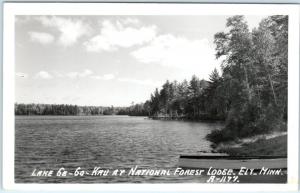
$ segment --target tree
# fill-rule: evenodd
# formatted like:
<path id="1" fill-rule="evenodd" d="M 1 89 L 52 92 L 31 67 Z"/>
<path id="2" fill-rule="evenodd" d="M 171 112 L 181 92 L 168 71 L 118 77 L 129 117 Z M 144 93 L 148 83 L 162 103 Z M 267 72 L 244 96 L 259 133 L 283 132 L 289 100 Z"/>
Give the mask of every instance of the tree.
<path id="1" fill-rule="evenodd" d="M 160 111 L 160 95 L 158 90 L 156 87 L 154 94 L 151 94 L 150 104 L 151 114 L 152 115 L 158 115 Z"/>
<path id="2" fill-rule="evenodd" d="M 258 91 L 262 97 L 262 102 L 264 106 L 270 105 L 274 105 L 282 112 L 283 116 L 286 116 L 287 102 L 287 80 L 288 58 L 288 16 L 272 16 L 265 19 L 260 23 L 259 28 L 254 31 L 253 35 L 253 39 L 255 46 L 254 51 L 256 56 L 255 61 L 255 65 L 260 73 L 258 73 L 258 80 L 260 80 L 258 89 Z M 273 104 L 268 104 L 271 102 Z"/>
<path id="3" fill-rule="evenodd" d="M 245 90 L 246 96 L 249 101 L 251 100 L 252 96 L 250 85 L 249 74 L 250 68 L 252 64 L 251 51 L 252 43 L 251 38 L 251 34 L 249 31 L 246 21 L 244 20 L 244 16 L 234 16 L 227 19 L 227 23 L 226 25 L 229 30 L 227 33 L 223 32 L 217 33 L 214 41 L 216 45 L 216 58 L 225 57 L 222 64 L 223 69 L 225 74 L 228 73 L 232 76 L 232 78 L 236 79 L 242 83 Z"/>

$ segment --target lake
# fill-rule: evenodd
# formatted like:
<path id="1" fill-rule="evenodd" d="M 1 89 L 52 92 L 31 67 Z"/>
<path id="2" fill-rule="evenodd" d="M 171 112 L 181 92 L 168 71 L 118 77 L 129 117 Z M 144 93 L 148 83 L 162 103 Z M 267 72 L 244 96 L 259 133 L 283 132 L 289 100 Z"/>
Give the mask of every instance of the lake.
<path id="1" fill-rule="evenodd" d="M 142 117 L 116 116 L 16 116 L 15 123 L 15 179 L 16 183 L 119 183 L 153 183 L 204 182 L 203 177 L 195 176 L 123 176 L 87 176 L 77 177 L 73 176 L 61 177 L 41 177 L 31 176 L 34 169 L 39 170 L 52 170 L 56 171 L 62 167 L 69 171 L 73 171 L 77 168 L 80 167 L 86 171 L 91 171 L 96 167 L 100 167 L 104 169 L 129 169 L 136 166 L 146 169 L 175 169 L 178 162 L 178 158 L 180 154 L 198 154 L 202 151 L 211 151 L 210 144 L 204 137 L 212 130 L 222 126 L 216 123 L 203 123 L 197 122 L 153 120 Z"/>

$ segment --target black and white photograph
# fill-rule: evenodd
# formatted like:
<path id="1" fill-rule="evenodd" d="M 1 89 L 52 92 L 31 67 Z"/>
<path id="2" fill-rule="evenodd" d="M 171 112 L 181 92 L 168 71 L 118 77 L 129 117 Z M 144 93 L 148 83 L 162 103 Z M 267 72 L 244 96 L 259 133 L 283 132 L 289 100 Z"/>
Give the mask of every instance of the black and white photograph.
<path id="1" fill-rule="evenodd" d="M 14 130 L 13 175 L 15 184 L 182 184 L 186 183 L 209 184 L 288 184 L 289 173 L 288 152 L 293 152 L 287 144 L 291 130 L 298 130 L 297 124 L 291 129 L 288 98 L 290 80 L 289 73 L 291 67 L 290 58 L 290 14 L 246 13 L 242 14 L 139 14 L 132 12 L 125 14 L 99 14 L 14 14 L 14 54 L 14 69 L 13 128 L 5 128 Z"/>

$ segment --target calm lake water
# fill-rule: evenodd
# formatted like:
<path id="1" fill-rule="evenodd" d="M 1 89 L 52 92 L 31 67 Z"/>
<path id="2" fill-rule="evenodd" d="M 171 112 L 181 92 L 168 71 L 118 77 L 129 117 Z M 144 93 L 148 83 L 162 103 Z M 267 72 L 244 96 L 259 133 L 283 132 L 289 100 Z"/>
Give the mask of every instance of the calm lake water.
<path id="1" fill-rule="evenodd" d="M 94 176 L 86 175 L 82 177 L 69 176 L 65 177 L 37 177 L 31 176 L 34 169 L 41 170 L 54 170 L 54 175 L 59 168 L 63 167 L 70 172 L 74 172 L 76 168 L 80 167 L 86 171 L 90 172 L 96 167 L 100 167 L 104 169 L 129 169 L 137 165 L 142 168 L 155 169 L 168 169 L 173 170 L 178 162 L 178 158 L 180 154 L 198 154 L 202 151 L 211 151 L 210 143 L 203 138 L 212 130 L 220 127 L 220 124 L 212 123 L 187 122 L 181 121 L 169 121 L 151 120 L 144 117 L 112 116 L 16 116 L 15 139 L 15 179 L 17 183 L 26 183 L 30 182 L 41 183 L 115 183 L 123 182 L 138 183 L 149 183 L 192 182 L 203 182 L 204 179 L 198 176 L 180 177 L 172 175 L 168 176 L 130 176 L 118 177 L 109 175 L 107 176 Z"/>

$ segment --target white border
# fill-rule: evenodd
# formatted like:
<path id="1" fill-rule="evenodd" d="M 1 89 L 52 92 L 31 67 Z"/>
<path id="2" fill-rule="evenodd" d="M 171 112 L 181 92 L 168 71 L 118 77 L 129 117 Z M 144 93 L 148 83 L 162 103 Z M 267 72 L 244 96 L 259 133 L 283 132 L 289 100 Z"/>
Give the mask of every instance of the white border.
<path id="1" fill-rule="evenodd" d="M 299 145 L 298 141 L 299 115 L 299 5 L 257 5 L 211 4 L 166 4 L 126 3 L 30 3 L 4 3 L 4 11 L 3 62 L 3 187 L 8 190 L 58 190 L 62 191 L 71 190 L 77 190 L 125 191 L 181 191 L 185 192 L 206 191 L 210 190 L 215 191 L 230 191 L 234 190 L 245 191 L 294 191 L 298 189 L 298 149 Z M 18 184 L 14 183 L 14 86 L 14 79 L 15 75 L 14 70 L 14 36 L 14 15 L 238 15 L 236 14 L 247 15 L 289 15 L 289 44 L 288 91 L 288 184 L 282 184 L 189 184 L 102 184 Z"/>

